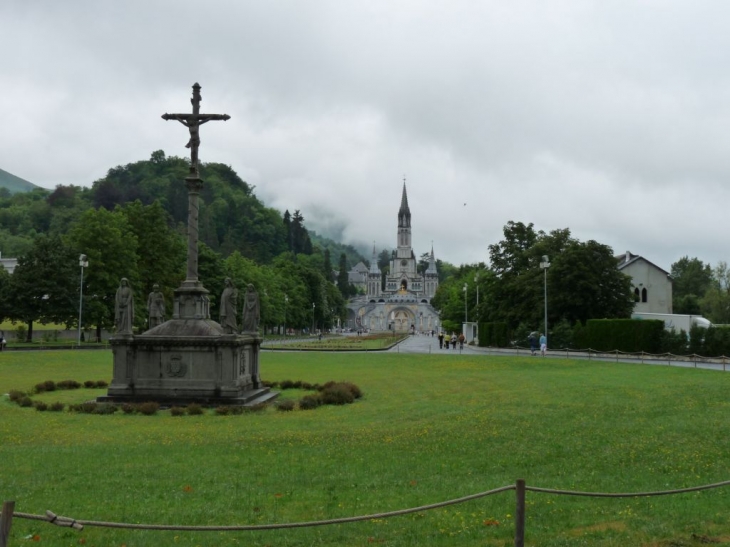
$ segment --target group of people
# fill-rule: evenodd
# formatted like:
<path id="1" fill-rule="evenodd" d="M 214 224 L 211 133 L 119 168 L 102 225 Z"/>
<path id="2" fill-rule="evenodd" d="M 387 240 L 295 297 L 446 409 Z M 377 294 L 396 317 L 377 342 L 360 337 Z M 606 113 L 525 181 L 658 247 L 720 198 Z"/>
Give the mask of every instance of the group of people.
<path id="1" fill-rule="evenodd" d="M 450 345 L 452 349 L 456 349 L 457 341 L 459 344 L 462 350 L 465 339 L 463 332 L 458 335 L 453 331 L 450 336 L 449 333 L 439 332 L 438 336 L 439 344 L 439 349 L 449 349 Z"/>
<path id="2" fill-rule="evenodd" d="M 547 339 L 543 332 L 539 334 L 539 339 L 536 332 L 531 332 L 528 337 L 528 341 L 530 345 L 531 351 L 531 356 L 536 356 L 538 348 L 537 344 L 539 343 L 539 348 L 540 352 L 543 357 L 546 355 L 547 347 Z"/>

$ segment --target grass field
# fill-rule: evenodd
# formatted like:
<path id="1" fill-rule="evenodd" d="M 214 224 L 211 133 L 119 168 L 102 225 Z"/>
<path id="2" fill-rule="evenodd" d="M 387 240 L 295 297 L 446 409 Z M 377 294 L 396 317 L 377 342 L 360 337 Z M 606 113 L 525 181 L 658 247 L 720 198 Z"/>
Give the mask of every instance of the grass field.
<path id="1" fill-rule="evenodd" d="M 384 349 L 409 336 L 406 334 L 376 333 L 372 334 L 357 336 L 351 335 L 346 336 L 340 335 L 329 336 L 319 340 L 316 338 L 282 342 L 279 347 L 292 350 L 296 349 L 300 349 L 320 351 L 363 351 Z M 276 340 L 267 347 L 277 348 Z"/>
<path id="2" fill-rule="evenodd" d="M 265 380 L 350 381 L 360 385 L 365 397 L 352 405 L 286 413 L 270 409 L 262 413 L 234 416 L 106 415 L 36 412 L 0 399 L 0 498 L 16 500 L 16 511 L 40 514 L 47 510 L 79 519 L 187 525 L 283 523 L 375 513 L 433 503 L 512 484 L 521 477 L 531 486 L 589 491 L 626 492 L 680 488 L 730 479 L 730 375 L 717 372 L 656 366 L 510 357 L 471 357 L 454 355 L 263 353 L 260 362 Z M 360 545 L 513 546 L 514 492 L 508 492 L 459 505 L 407 516 L 325 527 L 257 532 L 192 533 L 113 530 L 87 527 L 82 533 L 15 518 L 9 545 L 24 545 L 36 534 L 40 544 L 66 546 L 252 545 L 263 546 Z M 526 544 L 536 546 L 625 546 L 680 547 L 707 544 L 730 544 L 729 488 L 695 493 L 642 499 L 596 499 L 527 493 Z M 0 355 L 0 393 L 27 388 L 42 380 L 111 380 L 111 352 L 53 352 Z M 37 398 L 80 402 L 104 390 L 51 392 Z"/>

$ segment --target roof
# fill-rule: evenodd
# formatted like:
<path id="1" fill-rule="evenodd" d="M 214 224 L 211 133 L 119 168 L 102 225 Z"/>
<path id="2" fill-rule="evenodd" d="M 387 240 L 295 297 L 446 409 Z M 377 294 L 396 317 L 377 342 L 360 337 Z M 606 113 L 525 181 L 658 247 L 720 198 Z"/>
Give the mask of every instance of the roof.
<path id="1" fill-rule="evenodd" d="M 658 266 L 652 262 L 641 256 L 632 254 L 629 250 L 625 254 L 614 257 L 616 260 L 618 269 L 621 270 L 630 265 L 638 262 L 643 261 L 664 273 L 671 278 L 671 274 L 662 268 Z"/>

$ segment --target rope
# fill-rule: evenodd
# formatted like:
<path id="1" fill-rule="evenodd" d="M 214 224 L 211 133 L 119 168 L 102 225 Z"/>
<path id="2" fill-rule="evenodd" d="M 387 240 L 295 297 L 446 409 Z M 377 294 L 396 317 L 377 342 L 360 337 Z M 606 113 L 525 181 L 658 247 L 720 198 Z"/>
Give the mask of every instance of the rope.
<path id="1" fill-rule="evenodd" d="M 84 520 L 78 520 L 56 515 L 49 511 L 46 516 L 16 512 L 13 517 L 35 520 L 41 520 L 61 526 L 72 527 L 76 529 L 81 529 L 85 526 L 146 530 L 191 531 L 244 531 L 301 528 L 355 522 L 376 519 L 380 519 L 440 508 L 477 499 L 501 492 L 515 489 L 514 485 L 507 486 L 438 503 L 394 511 L 358 516 L 314 521 L 276 524 L 219 526 L 192 526 L 136 524 Z"/>
<path id="2" fill-rule="evenodd" d="M 617 498 L 630 497 L 644 497 L 668 495 L 692 492 L 716 488 L 724 486 L 730 485 L 730 480 L 722 482 L 683 489 L 630 493 L 611 493 L 589 492 L 550 489 L 526 486 L 526 490 L 543 493 L 574 496 L 601 497 Z"/>

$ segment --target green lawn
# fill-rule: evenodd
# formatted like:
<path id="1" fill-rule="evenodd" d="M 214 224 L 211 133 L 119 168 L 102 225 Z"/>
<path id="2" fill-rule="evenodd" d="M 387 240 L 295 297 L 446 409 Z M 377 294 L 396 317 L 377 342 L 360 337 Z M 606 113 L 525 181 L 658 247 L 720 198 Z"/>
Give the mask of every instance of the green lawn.
<path id="1" fill-rule="evenodd" d="M 327 336 L 320 340 L 315 337 L 308 339 L 304 339 L 293 341 L 283 341 L 279 346 L 275 340 L 265 347 L 274 349 L 279 347 L 291 350 L 299 349 L 321 351 L 340 351 L 344 350 L 353 351 L 363 351 L 384 349 L 389 347 L 408 336 L 407 334 L 400 334 L 396 335 L 388 333 L 380 333 L 375 334 L 356 336 L 347 336 L 339 335 Z"/>
<path id="2" fill-rule="evenodd" d="M 703 370 L 569 360 L 446 355 L 289 353 L 263 352 L 260 364 L 264 380 L 351 381 L 361 386 L 365 397 L 352 405 L 286 413 L 270 409 L 263 413 L 231 416 L 172 417 L 166 412 L 151 417 L 117 414 L 108 416 L 39 412 L 0 399 L 0 498 L 16 500 L 16 511 L 42 513 L 46 510 L 81 519 L 191 525 L 280 523 L 376 513 L 442 501 L 514 483 L 520 477 L 532 486 L 593 491 L 625 492 L 680 488 L 730 479 L 730 375 Z M 513 545 L 514 492 L 508 492 L 460 505 L 413 515 L 326 527 L 259 532 L 195 533 L 114 530 L 89 527 L 81 533 L 21 519 L 14 519 L 10 546 L 27 544 L 26 536 L 38 535 L 43 545 L 146 546 L 171 545 L 269 545 L 273 546 L 406 545 Z M 527 493 L 527 544 L 535 546 L 694 546 L 713 540 L 730 544 L 729 487 L 692 494 L 642 499 L 588 499 Z M 0 355 L 0 393 L 29 387 L 43 380 L 111 380 L 111 352 L 61 352 Z M 43 400 L 83 401 L 104 390 L 44 393 Z"/>

